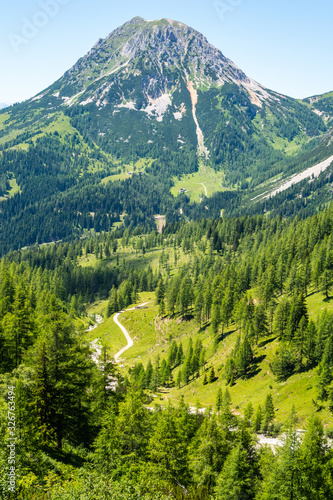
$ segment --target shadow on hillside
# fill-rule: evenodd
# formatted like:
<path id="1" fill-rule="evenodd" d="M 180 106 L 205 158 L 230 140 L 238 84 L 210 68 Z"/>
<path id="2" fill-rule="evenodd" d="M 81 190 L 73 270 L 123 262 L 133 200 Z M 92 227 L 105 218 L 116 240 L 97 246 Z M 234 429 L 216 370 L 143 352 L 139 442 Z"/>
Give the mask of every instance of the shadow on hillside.
<path id="1" fill-rule="evenodd" d="M 315 289 L 317 290 L 313 290 L 311 293 L 307 293 L 306 298 L 311 297 L 313 295 L 317 294 L 319 291 L 319 289 Z"/>
<path id="2" fill-rule="evenodd" d="M 73 466 L 78 468 L 83 466 L 86 460 L 83 458 L 75 454 L 62 450 L 56 450 L 52 448 L 46 446 L 42 448 L 46 454 L 54 460 L 63 462 L 64 464 Z"/>
<path id="3" fill-rule="evenodd" d="M 217 338 L 217 343 L 219 343 L 226 339 L 227 337 L 231 335 L 237 331 L 237 329 L 232 329 L 234 330 L 231 330 L 222 334 L 220 334 Z"/>
<path id="4" fill-rule="evenodd" d="M 277 338 L 277 336 L 273 337 L 272 337 L 263 341 L 258 344 L 258 347 L 263 347 L 272 342 L 276 340 Z"/>
<path id="5" fill-rule="evenodd" d="M 253 363 L 249 369 L 245 377 L 243 377 L 247 380 L 253 378 L 260 373 L 261 369 L 258 365 L 263 362 L 266 357 L 266 355 L 260 355 L 262 356 L 255 357 L 253 361 Z"/>
<path id="6" fill-rule="evenodd" d="M 193 314 L 190 313 L 184 316 L 180 314 L 174 313 L 175 314 L 167 315 L 163 316 L 163 318 L 169 318 L 173 320 L 175 320 L 180 323 L 184 322 L 188 322 L 193 320 L 194 318 Z"/>

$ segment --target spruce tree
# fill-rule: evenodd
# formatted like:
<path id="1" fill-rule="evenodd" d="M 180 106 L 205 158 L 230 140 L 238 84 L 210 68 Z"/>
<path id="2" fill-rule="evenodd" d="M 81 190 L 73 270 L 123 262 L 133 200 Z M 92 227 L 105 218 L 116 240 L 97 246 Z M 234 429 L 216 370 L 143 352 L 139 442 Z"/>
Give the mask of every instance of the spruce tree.
<path id="1" fill-rule="evenodd" d="M 215 374 L 214 367 L 212 367 L 209 373 L 208 381 L 209 383 L 213 383 L 214 382 L 216 377 L 215 378 Z"/>
<path id="2" fill-rule="evenodd" d="M 264 419 L 263 428 L 265 432 L 267 432 L 269 428 L 269 426 L 272 422 L 274 418 L 275 414 L 273 399 L 271 393 L 268 393 L 265 400 L 264 412 L 263 421 Z"/>
<path id="3" fill-rule="evenodd" d="M 324 500 L 333 498 L 333 494 L 331 481 L 329 471 L 330 467 L 331 453 L 327 445 L 327 441 L 324 437 L 324 431 L 323 426 L 319 418 L 313 415 L 308 421 L 306 431 L 299 450 L 299 457 L 301 473 L 300 487 L 301 495 L 308 500 Z"/>
<path id="4" fill-rule="evenodd" d="M 216 499 L 226 500 L 249 499 L 254 498 L 256 484 L 253 464 L 249 461 L 247 452 L 239 443 L 231 452 L 226 459 L 224 466 L 218 478 L 216 489 Z"/>
<path id="5" fill-rule="evenodd" d="M 191 460 L 190 465 L 195 483 L 197 489 L 205 490 L 208 494 L 212 492 L 216 484 L 216 480 L 230 449 L 230 445 L 227 441 L 216 420 L 213 414 L 210 418 L 206 417 L 199 429 L 195 439 L 192 443 L 190 450 L 190 454 Z"/>
<path id="6" fill-rule="evenodd" d="M 246 423 L 247 426 L 251 427 L 253 414 L 254 413 L 253 406 L 251 402 L 249 402 L 245 408 L 244 413 L 244 419 Z"/>
<path id="7" fill-rule="evenodd" d="M 222 403 L 223 397 L 222 390 L 223 389 L 219 388 L 217 393 L 216 404 L 216 411 L 219 413 L 222 407 Z"/>
<path id="8" fill-rule="evenodd" d="M 175 410 L 169 404 L 166 409 L 158 413 L 156 424 L 150 436 L 148 448 L 148 455 L 153 466 L 152 471 L 155 476 L 169 481 L 174 484 L 179 484 L 184 485 L 187 481 L 188 477 L 187 468 L 187 450 L 186 443 L 180 438 L 176 421 L 177 419 Z"/>
<path id="9" fill-rule="evenodd" d="M 255 414 L 253 421 L 253 428 L 254 432 L 258 433 L 260 431 L 262 423 L 263 416 L 262 413 L 262 409 L 260 405 L 259 405 Z"/>

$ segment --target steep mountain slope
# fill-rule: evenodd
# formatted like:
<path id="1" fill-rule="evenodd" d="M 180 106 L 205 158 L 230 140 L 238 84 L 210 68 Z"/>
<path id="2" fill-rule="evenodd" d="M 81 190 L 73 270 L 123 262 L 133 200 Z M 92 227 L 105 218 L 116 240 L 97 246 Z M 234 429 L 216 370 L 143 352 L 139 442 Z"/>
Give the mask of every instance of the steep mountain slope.
<path id="1" fill-rule="evenodd" d="M 129 149 L 135 148 L 144 153 L 152 152 L 156 147 L 178 149 L 185 146 L 197 148 L 199 153 L 207 158 L 211 152 L 213 162 L 228 168 L 230 163 L 254 162 L 255 155 L 243 157 L 242 150 L 257 149 L 256 153 L 264 151 L 266 157 L 272 149 L 282 149 L 297 137 L 299 141 L 317 135 L 326 129 L 323 119 L 302 103 L 267 90 L 248 77 L 218 50 L 212 46 L 202 34 L 181 23 L 164 19 L 152 22 L 137 17 L 111 33 L 107 38 L 99 40 L 87 55 L 82 58 L 53 85 L 18 108 L 14 116 L 22 117 L 23 110 L 30 116 L 43 109 L 51 112 L 61 109 L 70 115 L 81 132 L 87 133 L 104 148 L 127 155 Z M 278 144 L 277 138 L 283 139 L 286 143 Z"/>
<path id="2" fill-rule="evenodd" d="M 55 83 L 32 99 L 0 112 L 0 172 L 4 195 L 0 217 L 0 227 L 2 231 L 1 251 L 33 244 L 66 238 L 89 231 L 109 230 L 115 222 L 148 230 L 155 228 L 154 214 L 166 214 L 168 223 L 183 217 L 219 217 L 222 208 L 227 216 L 238 210 L 264 210 L 253 198 L 268 189 L 259 187 L 277 176 L 283 178 L 304 170 L 326 159 L 333 154 L 330 150 L 330 120 L 320 111 L 319 106 L 330 106 L 330 95 L 301 102 L 266 89 L 248 77 L 197 31 L 181 23 L 165 19 L 150 22 L 137 17 L 97 42 L 94 47 Z M 188 197 L 183 194 L 175 198 L 170 193 L 176 177 L 190 176 L 204 166 L 216 170 L 221 181 L 212 199 L 200 205 L 191 205 Z M 206 194 L 204 177 L 199 182 Z"/>
<path id="3" fill-rule="evenodd" d="M 177 139 L 181 138 L 185 129 L 186 140 L 193 144 L 197 141 L 200 154 L 209 155 L 205 148 L 204 139 L 197 116 L 198 92 L 220 87 L 226 83 L 234 84 L 246 92 L 249 102 L 261 107 L 265 100 L 276 100 L 265 89 L 249 78 L 219 51 L 209 44 L 206 38 L 196 31 L 180 23 L 168 20 L 149 22 L 138 17 L 111 33 L 105 40 L 99 40 L 89 53 L 81 59 L 57 82 L 49 89 L 34 98 L 31 102 L 38 101 L 41 105 L 51 102 L 52 106 L 66 105 L 70 107 L 77 105 L 87 106 L 94 104 L 87 109 L 91 112 L 97 107 L 99 117 L 112 116 L 114 125 L 112 130 L 118 130 L 118 140 L 133 142 L 140 140 L 140 136 L 135 135 L 135 129 L 129 137 L 122 122 L 128 117 L 136 115 L 136 120 L 145 128 L 145 132 L 152 141 L 156 141 L 156 122 L 172 124 L 173 134 L 173 144 L 177 146 Z M 106 134 L 109 122 L 97 117 L 94 124 L 98 126 L 99 134 Z M 166 129 L 171 127 L 165 124 Z"/>
<path id="4" fill-rule="evenodd" d="M 317 115 L 321 116 L 328 125 L 332 126 L 333 122 L 333 92 L 329 92 L 324 94 L 311 97 L 304 100 L 304 102 L 310 104 L 312 108 Z"/>

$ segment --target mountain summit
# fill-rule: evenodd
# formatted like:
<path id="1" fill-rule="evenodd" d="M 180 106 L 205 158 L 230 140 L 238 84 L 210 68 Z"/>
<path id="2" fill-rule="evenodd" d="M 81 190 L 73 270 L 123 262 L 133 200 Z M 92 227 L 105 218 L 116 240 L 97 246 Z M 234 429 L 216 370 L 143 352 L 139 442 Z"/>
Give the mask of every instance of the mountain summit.
<path id="1" fill-rule="evenodd" d="M 113 32 L 106 38 L 99 40 L 88 54 L 77 62 L 60 80 L 60 89 L 69 85 L 79 93 L 71 102 L 77 99 L 81 104 L 88 95 L 94 102 L 106 105 L 108 91 L 113 85 L 112 75 L 120 73 L 128 78 L 132 75 L 143 77 L 143 89 L 147 100 L 160 98 L 162 93 L 173 92 L 179 83 L 175 76 L 192 85 L 194 89 L 208 89 L 212 87 L 219 87 L 227 82 L 240 85 L 249 90 L 254 103 L 259 105 L 262 100 L 268 97 L 267 92 L 253 80 L 249 78 L 217 49 L 211 45 L 201 33 L 179 22 L 166 19 L 158 21 L 149 21 L 136 17 Z"/>
<path id="2" fill-rule="evenodd" d="M 126 110 L 138 111 L 140 115 L 154 122 L 171 121 L 177 130 L 176 140 L 184 141 L 181 131 L 185 127 L 180 122 L 188 120 L 185 128 L 195 128 L 195 141 L 198 147 L 199 153 L 208 157 L 209 153 L 197 110 L 199 97 L 198 93 L 206 93 L 211 90 L 220 88 L 227 83 L 235 85 L 247 96 L 249 103 L 259 108 L 268 100 L 277 100 L 274 96 L 245 74 L 219 50 L 212 46 L 202 34 L 180 22 L 164 19 L 157 21 L 147 21 L 139 17 L 135 17 L 103 39 L 98 40 L 94 47 L 55 83 L 48 91 L 37 96 L 32 100 L 49 99 L 57 106 L 61 104 L 71 107 L 75 105 L 87 106 L 92 105 L 114 117 L 118 114 L 116 122 Z M 99 126 L 99 133 L 105 134 L 108 132 Z M 148 135 L 155 134 L 148 130 Z M 154 141 L 152 136 L 147 140 Z M 124 129 L 121 124 L 117 128 Z M 120 137 L 125 134 L 123 129 Z"/>
<path id="3" fill-rule="evenodd" d="M 332 131 L 333 110 L 331 94 L 316 97 L 304 102 L 281 95 L 265 88 L 247 76 L 197 31 L 179 22 L 166 19 L 150 22 L 137 16 L 102 39 L 55 83 L 31 99 L 0 111 L 0 227 L 3 242 L 0 253 L 37 242 L 43 243 L 85 234 L 92 229 L 96 232 L 109 231 L 116 223 L 151 231 L 156 227 L 154 215 L 165 216 L 166 222 L 175 222 L 182 218 L 217 217 L 266 210 L 270 192 L 280 197 L 293 180 L 290 176 L 327 163 L 333 154 Z M 331 178 L 327 176 L 306 185 L 296 203 L 315 203 L 310 195 L 318 184 L 322 193 L 321 204 L 331 197 L 329 189 L 321 189 Z M 281 205 L 283 215 L 288 214 L 289 201 L 287 207 Z M 278 201 L 268 209 L 281 206 Z"/>

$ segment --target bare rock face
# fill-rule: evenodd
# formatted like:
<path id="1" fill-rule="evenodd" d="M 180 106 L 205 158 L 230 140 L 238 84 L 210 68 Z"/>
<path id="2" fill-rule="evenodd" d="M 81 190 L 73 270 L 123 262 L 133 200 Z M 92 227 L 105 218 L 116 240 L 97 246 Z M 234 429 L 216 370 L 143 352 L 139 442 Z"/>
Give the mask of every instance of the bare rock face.
<path id="1" fill-rule="evenodd" d="M 197 148 L 199 154 L 208 158 L 212 140 L 213 130 L 202 131 L 202 96 L 208 92 L 219 92 L 227 84 L 233 85 L 237 92 L 243 95 L 250 106 L 260 107 L 277 99 L 273 93 L 267 91 L 253 80 L 249 78 L 216 48 L 212 46 L 202 34 L 180 22 L 164 19 L 157 21 L 149 21 L 136 17 L 114 31 L 104 39 L 99 39 L 92 49 L 45 92 L 33 100 L 43 97 L 55 107 L 67 107 L 78 106 L 89 107 L 89 111 L 94 114 L 101 112 L 104 117 L 101 121 L 95 116 L 95 123 L 100 135 L 108 134 L 111 128 L 115 134 L 122 129 L 117 141 L 128 141 L 123 136 L 128 130 L 123 120 L 128 120 L 128 112 L 137 112 L 136 121 L 141 123 L 143 119 L 149 122 L 144 125 L 147 142 L 152 145 L 163 124 L 169 127 L 169 132 L 162 131 L 181 149 L 184 145 L 179 143 L 179 134 L 186 128 L 188 141 Z M 213 101 L 215 97 L 211 94 L 211 109 L 219 104 Z M 135 140 L 141 141 L 139 129 Z M 210 135 L 208 147 L 206 136 Z M 134 140 L 131 130 L 129 134 Z"/>
<path id="2" fill-rule="evenodd" d="M 166 19 L 151 21 L 136 17 L 114 31 L 104 39 L 99 39 L 89 52 L 83 57 L 55 83 L 24 105 L 32 110 L 37 109 L 43 113 L 53 110 L 60 111 L 70 116 L 74 127 L 78 127 L 82 134 L 92 137 L 94 141 L 118 155 L 138 154 L 156 158 L 165 149 L 193 151 L 215 163 L 229 165 L 230 158 L 236 156 L 242 166 L 256 161 L 258 143 L 269 157 L 276 135 L 290 142 L 296 135 L 307 133 L 312 136 L 325 128 L 323 121 L 313 112 L 295 100 L 266 89 L 250 78 L 208 41 L 201 33 L 182 23 Z M 331 117 L 326 113 L 330 103 L 317 103 L 317 113 L 328 121 Z"/>
<path id="3" fill-rule="evenodd" d="M 196 89 L 220 88 L 225 82 L 234 83 L 248 91 L 250 99 L 258 106 L 270 96 L 265 89 L 248 77 L 217 49 L 210 44 L 204 36 L 195 30 L 181 23 L 165 19 L 158 21 L 149 21 L 136 17 L 111 33 L 108 37 L 99 40 L 85 57 L 80 59 L 57 83 L 59 95 L 67 105 L 93 103 L 99 106 L 114 103 L 107 95 L 112 87 L 120 86 L 122 90 L 118 94 L 119 104 L 133 101 L 133 88 L 126 84 L 133 80 L 134 86 L 141 87 L 142 97 L 136 96 L 135 102 L 140 109 L 149 104 L 149 99 L 155 99 L 179 89 L 181 81 L 187 85 L 190 80 Z"/>

